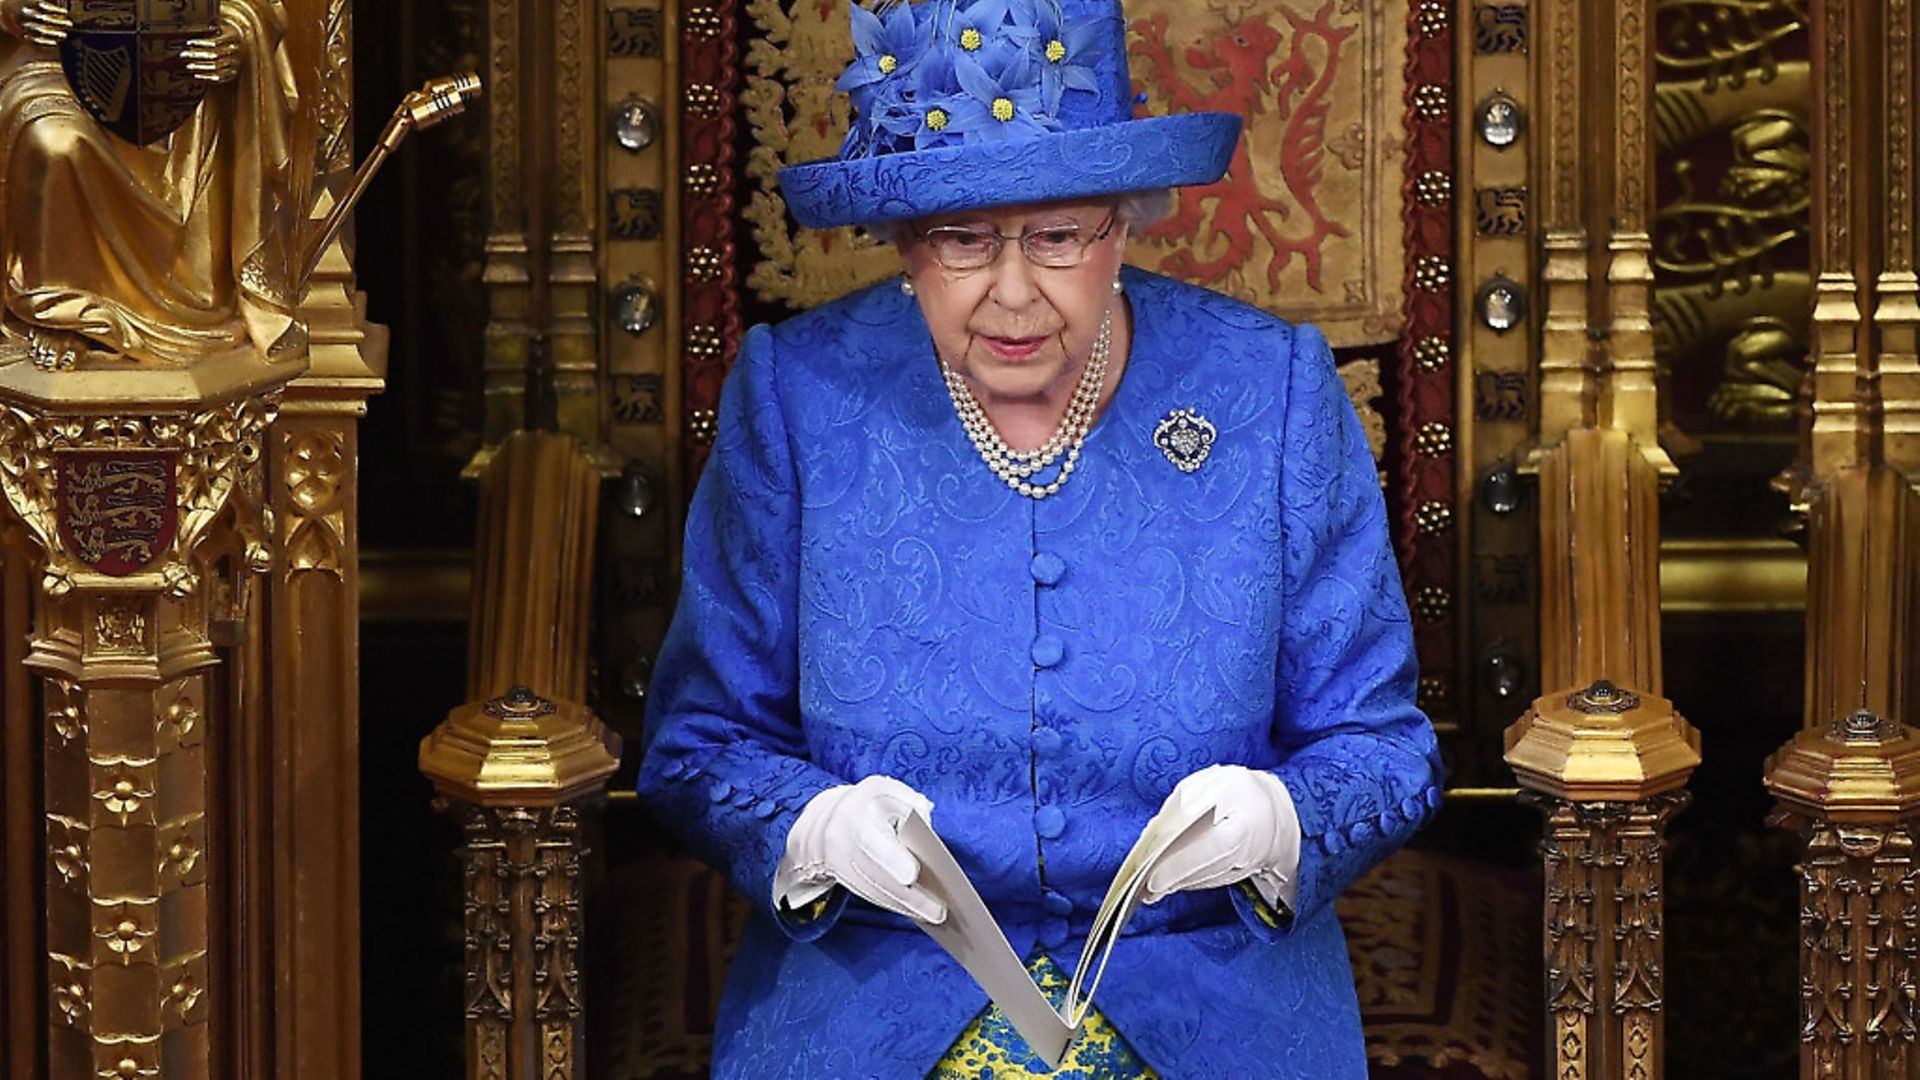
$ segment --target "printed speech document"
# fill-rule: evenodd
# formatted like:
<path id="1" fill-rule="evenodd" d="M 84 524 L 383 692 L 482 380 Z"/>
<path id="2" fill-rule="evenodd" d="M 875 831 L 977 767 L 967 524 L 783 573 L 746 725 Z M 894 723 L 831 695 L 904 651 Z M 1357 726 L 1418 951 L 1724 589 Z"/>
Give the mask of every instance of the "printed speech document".
<path id="1" fill-rule="evenodd" d="M 939 897 L 946 905 L 947 917 L 938 925 L 915 921 L 973 976 L 1038 1056 L 1056 1070 L 1088 1012 L 1109 957 L 1124 928 L 1138 907 L 1150 870 L 1184 836 L 1199 827 L 1214 809 L 1210 800 L 1163 809 L 1151 819 L 1121 865 L 1093 921 L 1061 1010 L 1056 1011 L 1031 977 L 965 872 L 922 814 L 916 810 L 902 821 L 898 836 L 921 862 L 920 887 Z"/>

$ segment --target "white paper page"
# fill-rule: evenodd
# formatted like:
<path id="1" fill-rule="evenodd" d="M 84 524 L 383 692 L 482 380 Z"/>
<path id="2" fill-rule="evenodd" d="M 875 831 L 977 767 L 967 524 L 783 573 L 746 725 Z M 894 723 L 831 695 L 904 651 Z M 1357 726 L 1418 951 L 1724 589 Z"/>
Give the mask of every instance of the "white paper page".
<path id="1" fill-rule="evenodd" d="M 998 924 L 953 856 L 918 810 L 906 816 L 899 829 L 900 839 L 922 864 L 919 886 L 938 897 L 946 904 L 947 916 L 941 924 L 916 923 L 970 973 L 1049 1069 L 1057 1069 L 1078 1026 L 1066 1023 L 1033 981 Z"/>
<path id="2" fill-rule="evenodd" d="M 1162 811 L 1149 821 L 1122 864 L 1096 914 L 1065 1000 L 1064 1020 L 1076 1031 L 1091 1009 L 1093 998 L 1111 953 L 1138 906 L 1150 872 L 1177 841 L 1203 826 L 1215 807 L 1209 802 Z"/>

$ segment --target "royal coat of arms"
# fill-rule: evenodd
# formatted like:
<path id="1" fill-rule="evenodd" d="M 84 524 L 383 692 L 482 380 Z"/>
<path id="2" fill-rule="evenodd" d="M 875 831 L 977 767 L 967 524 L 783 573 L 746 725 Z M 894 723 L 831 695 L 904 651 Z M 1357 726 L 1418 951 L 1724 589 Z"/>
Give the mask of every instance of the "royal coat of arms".
<path id="1" fill-rule="evenodd" d="M 169 551 L 177 531 L 178 513 L 175 454 L 152 450 L 68 450 L 54 452 L 57 481 L 57 518 L 60 535 L 71 556 L 97 572 L 124 577 L 142 570 Z"/>
<path id="2" fill-rule="evenodd" d="M 182 53 L 192 41 L 216 35 L 219 0 L 69 0 L 73 29 L 59 47 L 64 73 L 79 103 L 108 130 L 130 142 L 144 146 L 167 136 L 191 116 L 210 85 L 189 73 Z"/>

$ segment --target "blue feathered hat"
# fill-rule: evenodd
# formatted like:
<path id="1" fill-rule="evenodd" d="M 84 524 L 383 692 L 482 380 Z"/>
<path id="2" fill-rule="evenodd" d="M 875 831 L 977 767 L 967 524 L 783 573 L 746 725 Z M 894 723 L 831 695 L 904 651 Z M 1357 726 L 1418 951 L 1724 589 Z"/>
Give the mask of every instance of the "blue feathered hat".
<path id="1" fill-rule="evenodd" d="M 1217 181 L 1227 171 L 1242 122 L 1233 114 L 1195 113 L 1135 119 L 1126 45 L 1126 23 L 1118 0 L 882 0 L 872 9 L 852 0 L 851 18 L 856 57 L 837 85 L 852 97 L 854 120 L 839 156 L 781 169 L 780 188 L 799 222 L 817 228 L 873 223 L 990 206 L 1088 198 Z"/>

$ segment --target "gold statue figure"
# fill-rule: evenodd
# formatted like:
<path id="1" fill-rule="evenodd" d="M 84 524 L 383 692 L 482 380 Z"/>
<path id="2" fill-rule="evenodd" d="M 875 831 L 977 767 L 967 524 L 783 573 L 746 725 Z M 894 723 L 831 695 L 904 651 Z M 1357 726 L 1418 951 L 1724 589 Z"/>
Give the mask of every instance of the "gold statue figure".
<path id="1" fill-rule="evenodd" d="M 282 0 L 218 0 L 216 33 L 187 42 L 180 54 L 187 77 L 211 84 L 204 100 L 170 133 L 143 147 L 111 133 L 83 107 L 62 68 L 58 47 L 77 30 L 65 0 L 0 0 L 0 154 L 0 251 L 5 338 L 46 368 L 68 367 L 93 344 L 125 357 L 171 365 L 244 347 L 274 360 L 297 358 L 305 349 L 305 329 L 294 317 L 291 225 L 301 218 L 291 204 L 289 120 L 298 103 L 294 71 L 285 47 L 286 13 Z"/>

